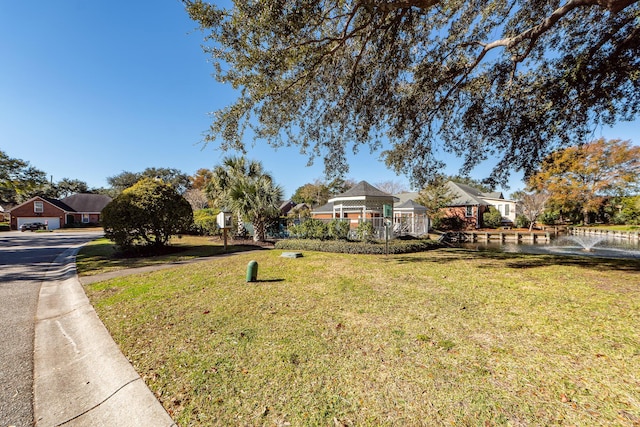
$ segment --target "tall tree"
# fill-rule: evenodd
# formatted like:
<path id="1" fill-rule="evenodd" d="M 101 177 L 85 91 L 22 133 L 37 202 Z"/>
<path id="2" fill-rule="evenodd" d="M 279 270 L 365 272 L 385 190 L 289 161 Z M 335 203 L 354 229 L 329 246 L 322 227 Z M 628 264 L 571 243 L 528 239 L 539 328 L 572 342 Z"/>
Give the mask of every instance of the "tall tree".
<path id="1" fill-rule="evenodd" d="M 151 167 L 144 170 L 141 174 L 143 178 L 159 179 L 163 182 L 170 185 L 180 194 L 182 194 L 191 187 L 191 183 L 190 176 L 175 168 L 159 168 Z"/>
<path id="2" fill-rule="evenodd" d="M 224 159 L 221 165 L 214 167 L 213 172 L 213 177 L 209 182 L 206 188 L 207 195 L 218 209 L 229 209 L 238 216 L 238 233 L 243 232 L 243 220 L 246 218 L 254 223 L 254 240 L 264 240 L 266 220 L 270 215 L 276 214 L 282 198 L 282 189 L 275 184 L 271 176 L 265 172 L 261 163 L 256 161 L 249 161 L 243 157 L 230 156 Z"/>
<path id="3" fill-rule="evenodd" d="M 407 192 L 407 187 L 403 182 L 390 180 L 379 182 L 373 185 L 380 190 L 385 192 L 389 194 L 397 194 Z"/>
<path id="4" fill-rule="evenodd" d="M 640 24 L 640 0 L 513 0 L 460 1 L 456 0 L 350 1 L 285 1 L 279 0 L 237 1 L 227 10 L 201 0 L 183 0 L 188 12 L 206 34 L 205 51 L 212 55 L 216 79 L 240 89 L 237 101 L 216 113 L 205 142 L 222 141 L 222 148 L 244 149 L 243 133 L 249 125 L 256 138 L 274 146 L 297 145 L 313 159 L 324 158 L 327 173 L 333 177 L 347 172 L 346 152 L 366 147 L 375 150 L 390 144 L 383 154 L 386 164 L 399 173 L 407 173 L 414 187 L 420 187 L 444 166 L 438 152 L 452 152 L 465 160 L 461 172 L 466 173 L 491 155 L 499 159 L 491 174 L 492 182 L 505 183 L 511 170 L 523 170 L 528 177 L 550 151 L 585 141 L 595 128 L 638 117 L 640 110 Z"/>
<path id="5" fill-rule="evenodd" d="M 441 219 L 445 216 L 444 210 L 455 198 L 447 185 L 448 179 L 443 176 L 439 176 L 429 181 L 431 182 L 420 191 L 416 202 L 427 208 L 427 212 L 434 224 L 438 224 Z"/>
<path id="6" fill-rule="evenodd" d="M 142 178 L 140 173 L 136 173 L 127 171 L 124 171 L 119 174 L 109 177 L 107 177 L 107 182 L 111 187 L 114 190 L 119 193 L 130 187 L 134 185 Z"/>
<path id="7" fill-rule="evenodd" d="M 550 194 L 545 191 L 528 192 L 522 191 L 517 191 L 511 197 L 517 201 L 517 208 L 518 213 L 524 216 L 529 222 L 529 231 L 532 231 L 536 221 L 545 210 Z"/>
<path id="8" fill-rule="evenodd" d="M 297 188 L 292 197 L 291 200 L 296 203 L 306 203 L 312 206 L 317 206 L 326 204 L 330 196 L 329 193 L 329 187 L 324 181 L 317 180 L 313 183 L 309 183 Z"/>
<path id="9" fill-rule="evenodd" d="M 260 242 L 266 240 L 266 230 L 269 220 L 279 217 L 279 206 L 283 196 L 283 189 L 274 183 L 271 176 L 263 173 L 252 178 L 246 176 L 232 185 L 228 195 L 228 199 L 231 209 L 239 212 L 253 224 L 254 230 L 253 241 Z"/>
<path id="10" fill-rule="evenodd" d="M 44 172 L 30 165 L 29 162 L 19 159 L 9 157 L 5 152 L 0 150 L 0 200 L 5 202 L 14 203 L 20 203 L 42 192 L 43 188 L 48 185 L 47 176 Z"/>
<path id="11" fill-rule="evenodd" d="M 132 186 L 144 178 L 158 179 L 165 183 L 170 185 L 180 194 L 182 194 L 191 187 L 190 176 L 174 168 L 160 168 L 150 167 L 141 172 L 134 172 L 124 171 L 117 175 L 108 177 L 107 181 L 114 191 L 118 193 Z"/>
<path id="12" fill-rule="evenodd" d="M 589 213 L 598 211 L 605 196 L 619 196 L 638 191 L 640 180 L 640 147 L 631 145 L 630 141 L 599 139 L 590 143 L 579 146 L 573 146 L 558 151 L 547 157 L 540 167 L 540 170 L 529 179 L 528 186 L 533 189 L 548 192 L 550 196 L 549 203 L 562 207 L 579 206 L 583 214 L 583 220 L 586 225 L 589 221 Z"/>
<path id="13" fill-rule="evenodd" d="M 339 176 L 326 183 L 329 190 L 329 196 L 335 196 L 345 192 L 354 186 L 358 183 L 355 179 L 351 178 L 344 178 L 341 176 Z"/>
<path id="14" fill-rule="evenodd" d="M 208 198 L 205 191 L 202 189 L 195 188 L 191 188 L 184 193 L 183 196 L 189 203 L 194 211 L 200 210 L 206 208 L 208 205 Z"/>
<path id="15" fill-rule="evenodd" d="M 477 189 L 482 192 L 489 193 L 495 189 L 490 185 L 488 185 L 479 180 L 472 178 L 468 176 L 457 175 L 453 175 L 448 178 L 451 182 L 452 181 L 456 183 L 465 184 Z"/>
<path id="16" fill-rule="evenodd" d="M 56 197 L 64 198 L 73 194 L 80 193 L 85 193 L 89 191 L 87 183 L 83 181 L 76 179 L 64 178 L 55 184 Z"/>
<path id="17" fill-rule="evenodd" d="M 193 189 L 197 189 L 204 190 L 207 184 L 213 177 L 213 173 L 210 169 L 202 168 L 198 169 L 194 175 L 190 177 L 191 186 Z"/>

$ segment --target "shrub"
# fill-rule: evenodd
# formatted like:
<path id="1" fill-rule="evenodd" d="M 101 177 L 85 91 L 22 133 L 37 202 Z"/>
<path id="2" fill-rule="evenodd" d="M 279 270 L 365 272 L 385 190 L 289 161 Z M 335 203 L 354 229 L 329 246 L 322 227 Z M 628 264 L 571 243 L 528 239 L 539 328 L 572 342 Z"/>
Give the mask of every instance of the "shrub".
<path id="1" fill-rule="evenodd" d="M 350 229 L 350 222 L 346 220 L 334 219 L 328 223 L 328 234 L 330 238 L 334 239 L 343 240 L 347 240 L 349 235 Z"/>
<path id="2" fill-rule="evenodd" d="M 621 200 L 620 205 L 620 211 L 615 214 L 612 221 L 616 224 L 636 225 L 640 224 L 640 196 L 635 196 L 633 197 L 626 197 Z"/>
<path id="3" fill-rule="evenodd" d="M 483 223 L 485 227 L 492 228 L 499 228 L 502 223 L 502 216 L 500 212 L 494 207 L 490 206 L 488 211 L 483 213 Z"/>
<path id="4" fill-rule="evenodd" d="M 356 235 L 359 240 L 366 242 L 372 240 L 374 236 L 375 230 L 374 226 L 373 226 L 372 222 L 366 221 L 362 221 L 358 226 L 356 230 Z"/>
<path id="5" fill-rule="evenodd" d="M 540 217 L 538 218 L 540 222 L 546 225 L 554 225 L 558 219 L 559 218 L 559 214 L 555 212 L 553 212 L 547 211 L 540 215 Z"/>
<path id="6" fill-rule="evenodd" d="M 217 223 L 217 216 L 220 211 L 208 208 L 197 210 L 193 213 L 193 225 L 192 230 L 197 234 L 207 236 L 211 236 L 220 234 L 220 229 Z"/>
<path id="7" fill-rule="evenodd" d="M 386 254 L 386 243 L 370 241 L 365 243 L 359 242 L 351 242 L 343 240 L 328 241 L 305 239 L 287 239 L 276 242 L 275 249 L 292 250 L 305 250 L 337 253 L 360 254 Z M 394 254 L 409 253 L 430 250 L 440 247 L 440 244 L 431 240 L 400 240 L 394 239 L 389 242 L 388 249 L 390 254 Z"/>
<path id="8" fill-rule="evenodd" d="M 521 214 L 518 214 L 516 217 L 515 226 L 519 228 L 527 228 L 530 226 L 531 222 L 528 218 Z"/>
<path id="9" fill-rule="evenodd" d="M 441 230 L 460 230 L 465 228 L 465 221 L 460 217 L 456 215 L 446 216 L 439 219 L 438 224 L 434 223 L 433 228 Z"/>
<path id="10" fill-rule="evenodd" d="M 131 187 L 125 190 L 108 204 L 102 211 L 103 223 L 106 237 L 113 241 L 123 251 L 129 251 L 138 245 L 162 247 L 166 245 L 171 236 L 189 229 L 193 220 L 193 213 L 190 205 L 173 187 L 158 180 L 146 178 L 140 181 Z"/>
<path id="11" fill-rule="evenodd" d="M 295 225 L 290 228 L 290 233 L 295 236 L 299 238 L 306 239 L 316 239 L 325 240 L 329 235 L 328 227 L 326 223 L 318 219 L 310 218 L 297 225 Z"/>

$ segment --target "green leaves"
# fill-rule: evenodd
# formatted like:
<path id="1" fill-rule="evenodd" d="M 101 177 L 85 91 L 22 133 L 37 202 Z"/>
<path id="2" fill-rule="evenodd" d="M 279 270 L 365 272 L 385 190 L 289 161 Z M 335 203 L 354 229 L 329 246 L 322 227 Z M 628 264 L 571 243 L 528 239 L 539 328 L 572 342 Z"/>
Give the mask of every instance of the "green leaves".
<path id="1" fill-rule="evenodd" d="M 283 194 L 282 187 L 276 185 L 271 176 L 263 170 L 262 163 L 255 161 L 249 161 L 245 158 L 231 156 L 224 159 L 222 165 L 216 166 L 213 170 L 213 175 L 206 188 L 207 194 L 219 209 L 227 209 L 237 214 L 239 228 L 244 218 L 254 223 L 254 240 L 261 241 L 265 239 L 267 221 L 279 214 L 278 208 L 282 200 Z"/>
<path id="2" fill-rule="evenodd" d="M 499 159 L 492 173 L 493 184 L 506 181 L 511 170 L 524 170 L 528 175 L 550 151 L 558 147 L 582 142 L 597 126 L 635 118 L 640 110 L 640 80 L 636 79 L 640 63 L 640 33 L 637 29 L 638 1 L 572 2 L 560 6 L 555 2 L 489 0 L 485 1 L 329 2 L 314 0 L 291 2 L 271 0 L 256 2 L 238 2 L 226 11 L 200 1 L 185 1 L 187 10 L 206 32 L 207 50 L 213 57 L 217 80 L 242 90 L 236 103 L 219 111 L 205 140 L 212 143 L 222 136 L 222 148 L 243 149 L 245 127 L 250 126 L 256 138 L 273 146 L 298 145 L 312 160 L 322 157 L 329 177 L 347 173 L 346 148 L 356 151 L 364 145 L 373 150 L 385 148 L 382 154 L 388 167 L 407 174 L 418 188 L 439 173 L 443 165 L 440 153 L 453 152 L 465 160 L 461 170 L 467 172 L 492 155 Z"/>
<path id="3" fill-rule="evenodd" d="M 190 205 L 173 187 L 158 180 L 144 178 L 131 187 L 125 190 L 108 204 L 102 211 L 102 219 L 105 231 L 105 236 L 113 241 L 124 251 L 131 250 L 137 245 L 165 246 L 172 235 L 188 230 L 193 220 L 193 213 Z"/>
<path id="4" fill-rule="evenodd" d="M 4 152 L 0 150 L 0 201 L 15 203 L 19 203 L 28 199 L 43 189 L 48 183 L 46 173 L 32 166 L 26 161 L 15 158 L 11 158 Z"/>

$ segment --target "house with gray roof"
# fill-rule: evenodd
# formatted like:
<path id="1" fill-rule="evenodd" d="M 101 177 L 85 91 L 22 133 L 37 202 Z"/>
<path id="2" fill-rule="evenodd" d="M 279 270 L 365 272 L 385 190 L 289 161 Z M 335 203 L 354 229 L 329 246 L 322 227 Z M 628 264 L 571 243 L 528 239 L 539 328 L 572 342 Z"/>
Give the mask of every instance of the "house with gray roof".
<path id="1" fill-rule="evenodd" d="M 349 222 L 351 228 L 356 228 L 363 221 L 371 221 L 381 237 L 384 233 L 385 222 L 384 213 L 384 205 L 391 206 L 391 216 L 387 219 L 391 221 L 394 234 L 426 234 L 428 230 L 428 219 L 425 208 L 414 202 L 398 204 L 400 198 L 382 191 L 365 181 L 361 181 L 349 190 L 330 199 L 327 204 L 313 209 L 311 213 L 313 218 L 324 220 L 342 219 Z"/>
<path id="2" fill-rule="evenodd" d="M 484 213 L 488 211 L 490 207 L 494 207 L 501 213 L 503 224 L 511 226 L 515 223 L 516 215 L 516 201 L 506 200 L 501 192 L 492 192 L 486 193 L 468 185 L 454 182 L 449 180 L 446 184 L 453 199 L 448 205 L 446 209 L 446 216 L 456 216 L 462 220 L 466 228 L 479 228 L 483 227 L 482 218 Z"/>
<path id="3" fill-rule="evenodd" d="M 43 223 L 47 229 L 52 230 L 76 224 L 99 224 L 101 219 L 101 210 L 112 200 L 107 195 L 79 193 L 60 200 L 48 197 L 38 196 L 32 198 L 23 203 L 16 206 L 9 211 L 11 229 L 18 230 L 23 223 Z"/>
<path id="4" fill-rule="evenodd" d="M 450 194 L 453 198 L 446 209 L 445 216 L 456 216 L 461 219 L 466 228 L 482 228 L 482 215 L 492 206 L 496 208 L 502 215 L 502 221 L 505 226 L 510 226 L 515 223 L 516 215 L 516 201 L 505 199 L 501 192 L 493 192 L 485 193 L 469 185 L 447 181 L 447 186 Z M 406 192 L 395 195 L 399 200 L 399 204 L 405 203 L 411 200 L 419 200 L 419 192 Z M 398 211 L 398 204 L 396 204 L 393 209 Z"/>
<path id="5" fill-rule="evenodd" d="M 61 202 L 70 207 L 72 211 L 68 212 L 66 224 L 68 225 L 81 223 L 82 224 L 99 224 L 101 219 L 101 212 L 106 205 L 112 200 L 109 196 L 101 194 L 81 193 L 77 193 L 62 199 Z"/>

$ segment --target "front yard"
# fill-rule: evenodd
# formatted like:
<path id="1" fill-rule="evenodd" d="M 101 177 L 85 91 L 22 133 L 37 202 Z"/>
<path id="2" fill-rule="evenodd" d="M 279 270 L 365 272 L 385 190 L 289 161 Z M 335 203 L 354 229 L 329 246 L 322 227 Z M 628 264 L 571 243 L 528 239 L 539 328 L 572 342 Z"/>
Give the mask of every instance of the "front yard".
<path id="1" fill-rule="evenodd" d="M 634 261 L 486 253 L 450 249 L 391 256 L 333 254 L 305 251 L 302 259 L 281 258 L 278 250 L 256 252 L 97 283 L 86 288 L 91 301 L 121 349 L 180 426 L 227 425 L 310 426 L 399 425 L 609 425 L 632 426 L 640 424 L 640 266 Z M 246 265 L 251 260 L 259 261 L 258 283 L 245 283 Z"/>

